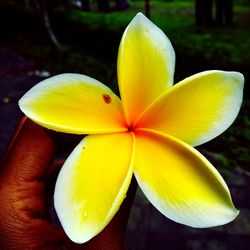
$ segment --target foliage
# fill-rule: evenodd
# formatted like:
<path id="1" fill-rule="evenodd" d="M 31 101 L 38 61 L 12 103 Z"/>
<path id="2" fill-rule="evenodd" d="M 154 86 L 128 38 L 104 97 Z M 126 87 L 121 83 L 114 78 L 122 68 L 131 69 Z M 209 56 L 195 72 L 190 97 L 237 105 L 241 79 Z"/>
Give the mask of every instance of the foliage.
<path id="1" fill-rule="evenodd" d="M 248 18 L 250 11 L 249 6 L 241 2 L 237 5 L 238 0 L 235 5 L 235 23 L 234 27 L 206 27 L 196 28 L 194 25 L 194 1 L 188 0 L 180 1 L 152 1 L 152 20 L 161 28 L 166 32 L 173 44 L 177 54 L 177 81 L 193 73 L 209 68 L 215 68 L 228 70 L 233 69 L 241 71 L 248 77 L 249 65 L 248 53 L 250 45 L 250 32 L 248 28 L 249 23 Z M 71 70 L 73 63 L 76 69 L 83 68 L 88 68 L 88 65 L 84 65 L 84 61 L 96 63 L 102 62 L 101 65 L 114 65 L 116 61 L 116 56 L 119 43 L 122 32 L 133 16 L 139 11 L 144 11 L 144 1 L 133 1 L 129 10 L 121 12 L 100 13 L 94 12 L 85 12 L 75 9 L 67 10 L 63 12 L 58 10 L 56 14 L 52 19 L 52 25 L 56 34 L 61 44 L 64 44 L 62 51 L 55 59 L 65 56 L 71 58 L 62 65 L 51 61 L 52 70 L 59 71 Z M 40 63 L 49 67 L 46 55 L 49 57 L 49 48 L 47 42 L 47 36 L 35 16 L 28 12 L 22 10 L 9 7 L 5 22 L 1 24 L 6 31 L 2 39 L 2 44 L 6 44 L 19 51 L 27 53 L 27 55 Z M 4 7 L 2 9 L 2 14 L 6 15 Z M 107 72 L 110 72 L 110 66 L 107 66 Z M 107 75 L 111 74 L 107 73 L 100 77 Z M 44 50 L 44 54 L 40 52 Z"/>

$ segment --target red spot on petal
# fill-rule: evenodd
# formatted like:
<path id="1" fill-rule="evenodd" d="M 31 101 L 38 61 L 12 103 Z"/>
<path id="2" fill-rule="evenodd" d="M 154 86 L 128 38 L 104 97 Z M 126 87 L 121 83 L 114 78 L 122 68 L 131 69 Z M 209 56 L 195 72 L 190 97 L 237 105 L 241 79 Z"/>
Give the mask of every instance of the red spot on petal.
<path id="1" fill-rule="evenodd" d="M 106 104 L 110 104 L 112 100 L 111 101 L 111 97 L 107 94 L 103 94 L 102 96 L 104 101 Z"/>

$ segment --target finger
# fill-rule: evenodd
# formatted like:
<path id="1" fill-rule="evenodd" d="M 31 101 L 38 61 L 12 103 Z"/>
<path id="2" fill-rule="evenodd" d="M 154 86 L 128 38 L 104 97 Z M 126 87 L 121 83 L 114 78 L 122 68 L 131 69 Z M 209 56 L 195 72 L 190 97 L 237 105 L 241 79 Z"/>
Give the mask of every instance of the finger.
<path id="1" fill-rule="evenodd" d="M 24 181 L 27 182 L 44 182 L 49 176 L 53 179 L 56 176 L 61 164 L 58 164 L 56 168 L 51 169 L 50 166 L 54 156 L 55 145 L 54 141 L 49 132 L 38 125 L 27 119 L 22 122 L 14 136 L 7 151 L 5 159 L 5 165 L 2 170 L 1 177 L 5 182 L 8 178 L 8 186 L 15 186 L 19 183 Z M 74 249 L 84 249 L 88 250 L 101 249 L 117 250 L 123 249 L 122 245 L 129 213 L 135 191 L 135 184 L 133 184 L 128 193 L 127 197 L 116 215 L 107 227 L 101 233 L 88 243 L 83 245 L 76 245 L 68 240 L 69 244 L 74 246 Z M 64 236 L 59 239 L 64 241 Z M 38 198 L 39 195 L 34 195 Z M 61 236 L 60 230 L 58 232 Z"/>
<path id="2" fill-rule="evenodd" d="M 53 141 L 47 130 L 34 123 L 28 119 L 22 119 L 10 143 L 4 158 L 4 165 L 2 165 L 0 177 L 1 190 L 0 194 L 4 199 L 2 208 L 5 209 L 5 213 L 11 216 L 14 214 L 22 214 L 23 218 L 43 217 L 47 216 L 45 204 L 45 185 L 44 181 L 46 177 L 52 161 L 54 157 L 55 146 Z"/>
<path id="3" fill-rule="evenodd" d="M 53 198 L 56 180 L 59 173 L 64 163 L 64 160 L 59 160 L 55 162 L 54 162 L 51 167 L 48 173 L 48 174 L 45 184 L 46 182 L 45 197 L 45 205 L 49 213 L 48 214 L 48 220 L 52 222 L 53 223 L 58 224 L 59 221 L 56 215 L 56 214 L 53 203 Z"/>
<path id="4" fill-rule="evenodd" d="M 53 188 L 53 193 L 54 191 L 54 189 L 55 183 L 57 179 L 59 173 L 65 161 L 63 160 L 58 160 L 54 162 L 48 172 L 46 181 L 47 185 L 51 186 L 49 187 L 50 188 L 48 189 Z"/>
<path id="5" fill-rule="evenodd" d="M 55 242 L 65 243 L 66 237 L 62 230 L 56 228 L 43 219 L 46 212 L 44 200 L 44 195 L 45 185 L 43 179 L 45 179 L 54 156 L 55 144 L 48 131 L 30 121 L 25 117 L 19 124 L 6 151 L 0 175 L 0 197 L 1 201 L 0 222 L 0 231 L 4 238 L 11 239 L 3 241 L 3 244 L 14 244 L 15 246 L 29 244 L 38 243 L 42 237 L 44 244 L 51 244 Z"/>
<path id="6" fill-rule="evenodd" d="M 46 176 L 49 168 L 53 159 L 55 151 L 55 145 L 53 140 L 47 130 L 29 120 L 30 119 L 23 119 L 19 125 L 7 150 L 6 154 L 4 158 L 4 165 L 2 171 L 2 175 L 8 176 L 10 178 L 15 180 L 15 182 L 22 181 L 39 181 L 43 180 Z"/>

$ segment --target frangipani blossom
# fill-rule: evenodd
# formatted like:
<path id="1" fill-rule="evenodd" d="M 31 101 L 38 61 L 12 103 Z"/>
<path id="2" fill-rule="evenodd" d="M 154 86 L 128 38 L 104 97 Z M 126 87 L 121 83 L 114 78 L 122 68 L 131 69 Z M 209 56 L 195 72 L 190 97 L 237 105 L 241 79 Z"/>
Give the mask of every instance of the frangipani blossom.
<path id="1" fill-rule="evenodd" d="M 133 173 L 144 194 L 155 207 L 167 217 L 179 223 L 200 228 L 222 225 L 235 219 L 239 212 L 234 206 L 227 186 L 220 174 L 197 150 L 192 147 L 207 142 L 220 134 L 230 126 L 238 114 L 242 100 L 244 78 L 239 72 L 207 71 L 192 76 L 174 85 L 173 80 L 175 61 L 175 53 L 169 40 L 164 33 L 139 12 L 126 29 L 121 40 L 118 57 L 118 78 L 121 100 L 107 87 L 95 79 L 79 74 L 62 74 L 43 81 L 26 93 L 19 102 L 21 110 L 32 120 L 47 128 L 67 133 L 87 134 L 67 159 L 61 170 L 56 183 L 54 200 L 57 213 L 63 228 L 73 242 L 83 243 L 89 240 L 105 228 L 119 208 L 126 195 Z"/>

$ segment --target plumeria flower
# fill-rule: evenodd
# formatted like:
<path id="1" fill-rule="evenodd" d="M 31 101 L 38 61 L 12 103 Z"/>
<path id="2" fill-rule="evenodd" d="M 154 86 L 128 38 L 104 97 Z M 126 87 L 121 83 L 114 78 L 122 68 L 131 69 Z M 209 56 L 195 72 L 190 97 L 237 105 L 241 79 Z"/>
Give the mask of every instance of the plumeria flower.
<path id="1" fill-rule="evenodd" d="M 55 76 L 41 82 L 35 86 L 22 97 L 19 103 L 21 109 L 30 119 L 47 128 L 66 133 L 87 134 L 70 155 L 61 170 L 56 183 L 54 198 L 55 208 L 63 228 L 73 242 L 84 243 L 102 231 L 111 220 L 125 198 L 133 173 L 141 189 L 150 202 L 163 214 L 174 221 L 193 227 L 201 228 L 222 225 L 233 220 L 239 213 L 233 204 L 228 187 L 217 170 L 193 147 L 204 143 L 219 135 L 230 126 L 238 114 L 242 101 L 244 77 L 239 72 L 207 71 L 193 75 L 174 85 L 173 78 L 175 63 L 175 53 L 169 40 L 162 31 L 143 15 L 139 12 L 125 30 L 120 44 L 118 56 L 118 78 L 121 100 L 111 90 L 100 82 L 87 76 L 78 74 L 63 74 Z"/>

